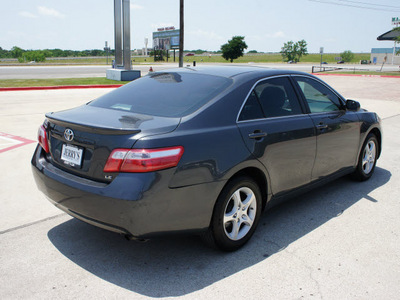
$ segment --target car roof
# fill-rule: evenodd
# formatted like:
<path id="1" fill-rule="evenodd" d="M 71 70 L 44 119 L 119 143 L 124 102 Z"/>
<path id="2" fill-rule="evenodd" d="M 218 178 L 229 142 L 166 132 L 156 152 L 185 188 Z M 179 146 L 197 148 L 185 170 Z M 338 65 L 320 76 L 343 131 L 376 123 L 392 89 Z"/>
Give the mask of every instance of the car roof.
<path id="1" fill-rule="evenodd" d="M 243 74 L 252 75 L 251 77 L 264 76 L 268 76 L 288 74 L 306 74 L 306 73 L 288 70 L 273 69 L 268 67 L 248 66 L 242 66 L 234 65 L 232 66 L 201 66 L 169 69 L 160 71 L 158 72 L 161 73 L 173 72 L 180 73 L 186 73 L 191 72 L 199 74 L 208 75 L 219 76 L 221 77 L 232 78 Z"/>

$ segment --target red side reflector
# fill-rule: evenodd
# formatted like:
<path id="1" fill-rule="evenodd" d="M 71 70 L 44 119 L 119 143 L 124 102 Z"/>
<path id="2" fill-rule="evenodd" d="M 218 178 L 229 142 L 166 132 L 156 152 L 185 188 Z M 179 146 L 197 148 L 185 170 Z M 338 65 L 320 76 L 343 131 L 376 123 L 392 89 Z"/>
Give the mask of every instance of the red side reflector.
<path id="1" fill-rule="evenodd" d="M 38 141 L 40 145 L 44 150 L 47 153 L 49 153 L 49 146 L 48 141 L 47 134 L 46 130 L 43 125 L 41 125 L 38 130 Z"/>
<path id="2" fill-rule="evenodd" d="M 114 149 L 110 155 L 104 168 L 104 172 L 150 172 L 169 168 L 177 166 L 181 157 L 182 157 L 184 150 L 183 146 L 172 147 L 155 149 Z"/>

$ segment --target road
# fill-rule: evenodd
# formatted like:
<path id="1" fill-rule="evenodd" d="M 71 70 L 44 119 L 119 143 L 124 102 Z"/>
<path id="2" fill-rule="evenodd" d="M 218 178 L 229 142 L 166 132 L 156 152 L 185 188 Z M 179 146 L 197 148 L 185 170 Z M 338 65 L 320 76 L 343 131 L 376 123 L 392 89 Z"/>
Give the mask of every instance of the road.
<path id="1" fill-rule="evenodd" d="M 30 66 L 0 66 L 0 80 L 5 79 L 36 79 L 59 78 L 74 78 L 97 77 L 104 77 L 109 66 L 100 65 L 86 66 L 38 66 L 32 65 Z M 294 70 L 306 72 L 311 72 L 312 64 L 305 64 L 301 63 L 297 64 L 271 63 L 251 63 L 247 64 L 236 64 L 239 65 L 251 65 L 263 67 L 273 68 Z M 133 68 L 141 71 L 143 77 L 148 72 L 151 65 L 155 71 L 158 71 L 169 68 L 174 68 L 178 67 L 178 63 L 156 63 L 158 64 L 134 65 Z M 329 67 L 339 67 L 362 69 L 375 70 L 379 70 L 381 66 L 375 65 L 337 65 L 323 65 Z M 398 71 L 400 67 L 396 66 L 386 65 L 382 71 Z M 205 63 L 197 63 L 197 65 L 209 65 Z M 217 64 L 219 65 L 233 65 L 231 64 Z M 185 63 L 184 66 L 189 65 L 189 63 Z"/>
<path id="2" fill-rule="evenodd" d="M 245 247 L 234 253 L 223 253 L 207 248 L 197 237 L 185 236 L 155 239 L 146 243 L 128 242 L 118 235 L 86 224 L 71 218 L 51 205 L 37 189 L 31 173 L 30 160 L 36 145 L 37 128 L 44 118 L 44 113 L 80 105 L 105 93 L 111 89 L 24 91 L 12 92 L 0 92 L 0 131 L 8 135 L 0 134 L 0 164 L 2 168 L 0 191 L 0 299 L 147 299 L 173 297 L 181 299 L 236 299 L 241 298 L 264 299 L 398 299 L 400 282 L 400 203 L 398 199 L 400 188 L 399 132 L 400 128 L 400 78 L 376 78 L 321 76 L 346 97 L 360 100 L 363 107 L 377 111 L 383 119 L 384 147 L 374 175 L 369 181 L 360 183 L 343 178 L 279 206 L 263 215 L 259 227 L 252 239 Z"/>

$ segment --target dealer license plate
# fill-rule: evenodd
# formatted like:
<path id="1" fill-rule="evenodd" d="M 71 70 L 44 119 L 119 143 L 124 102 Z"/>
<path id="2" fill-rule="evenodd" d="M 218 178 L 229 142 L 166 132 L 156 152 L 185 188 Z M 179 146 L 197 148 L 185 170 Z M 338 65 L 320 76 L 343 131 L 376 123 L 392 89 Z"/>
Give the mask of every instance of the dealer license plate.
<path id="1" fill-rule="evenodd" d="M 62 147 L 61 159 L 62 159 L 64 163 L 73 166 L 79 166 L 81 165 L 83 149 L 70 145 L 64 144 Z"/>

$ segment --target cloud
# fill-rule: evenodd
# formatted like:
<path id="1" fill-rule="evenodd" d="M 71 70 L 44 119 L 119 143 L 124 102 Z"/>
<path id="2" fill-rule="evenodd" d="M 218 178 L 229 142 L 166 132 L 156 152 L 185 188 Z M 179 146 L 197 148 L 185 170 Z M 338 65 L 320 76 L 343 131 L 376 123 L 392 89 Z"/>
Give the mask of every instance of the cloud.
<path id="1" fill-rule="evenodd" d="M 22 11 L 18 13 L 18 15 L 26 18 L 37 18 L 38 16 L 32 13 L 26 11 Z"/>
<path id="2" fill-rule="evenodd" d="M 40 15 L 56 17 L 57 18 L 64 18 L 65 16 L 58 11 L 54 9 L 45 7 L 46 6 L 38 6 L 37 8 Z"/>
<path id="3" fill-rule="evenodd" d="M 337 39 L 335 38 L 327 38 L 323 40 L 326 42 L 337 42 Z"/>
<path id="4" fill-rule="evenodd" d="M 131 3 L 130 5 L 130 9 L 133 10 L 140 10 L 144 9 L 144 7 L 140 5 Z"/>
<path id="5" fill-rule="evenodd" d="M 262 41 L 266 39 L 276 39 L 286 37 L 286 35 L 285 33 L 281 31 L 278 31 L 274 33 L 269 33 L 261 35 L 249 35 L 248 38 L 254 40 L 258 41 Z"/>
<path id="6" fill-rule="evenodd" d="M 284 37 L 286 36 L 284 32 L 280 31 L 278 31 L 276 32 L 271 34 L 267 34 L 266 37 L 273 38 L 279 38 Z"/>
<path id="7" fill-rule="evenodd" d="M 220 41 L 225 39 L 221 36 L 212 31 L 206 31 L 199 29 L 198 29 L 194 31 L 190 31 L 186 32 L 186 34 L 203 38 L 212 39 L 210 40 L 215 40 Z"/>

